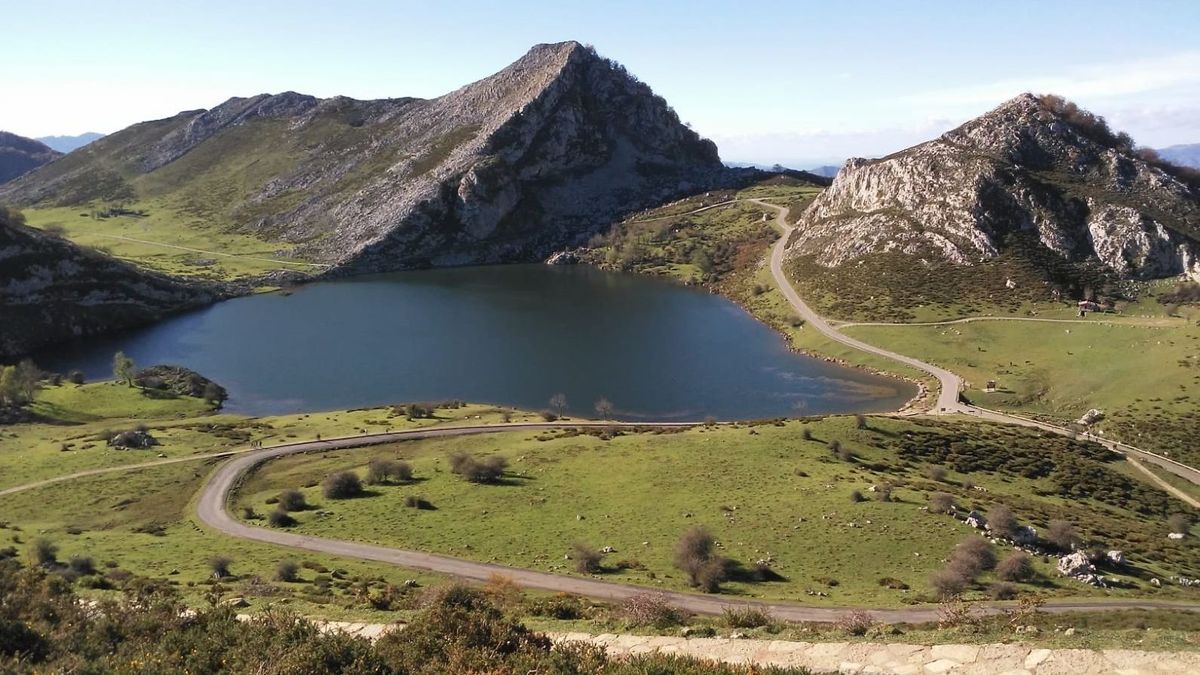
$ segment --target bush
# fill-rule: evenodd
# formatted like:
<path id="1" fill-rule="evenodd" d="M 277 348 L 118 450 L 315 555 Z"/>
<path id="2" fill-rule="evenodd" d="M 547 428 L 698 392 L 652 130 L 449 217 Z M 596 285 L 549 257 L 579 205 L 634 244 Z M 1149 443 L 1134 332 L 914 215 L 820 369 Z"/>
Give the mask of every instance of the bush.
<path id="1" fill-rule="evenodd" d="M 868 429 L 868 423 L 867 419 L 864 415 L 860 414 L 855 414 L 854 416 L 856 429 L 861 430 Z"/>
<path id="2" fill-rule="evenodd" d="M 1016 518 L 1010 509 L 1001 503 L 990 508 L 987 514 L 987 524 L 989 529 L 994 536 L 1005 539 L 1012 539 L 1016 532 L 1018 525 Z"/>
<path id="3" fill-rule="evenodd" d="M 548 410 L 543 410 L 540 414 L 542 418 L 545 422 L 554 422 L 558 420 L 558 415 L 552 411 Z"/>
<path id="4" fill-rule="evenodd" d="M 951 559 L 951 565 L 958 564 L 971 571 L 971 577 L 981 571 L 993 569 L 996 565 L 996 557 L 992 545 L 986 540 L 980 537 L 972 535 L 963 540 L 955 547 Z"/>
<path id="5" fill-rule="evenodd" d="M 766 626 L 772 623 L 772 617 L 768 612 L 754 607 L 747 606 L 743 607 L 726 607 L 723 611 L 722 620 L 728 628 L 756 628 Z"/>
<path id="6" fill-rule="evenodd" d="M 507 468 L 507 459 L 502 456 L 494 455 L 479 460 L 466 453 L 456 452 L 450 455 L 449 460 L 451 472 L 459 475 L 471 482 L 485 484 L 498 482 L 503 475 Z"/>
<path id="7" fill-rule="evenodd" d="M 71 370 L 67 375 L 67 380 L 73 384 L 78 385 L 84 384 L 86 380 L 84 374 L 79 370 Z"/>
<path id="8" fill-rule="evenodd" d="M 663 594 L 641 593 L 628 598 L 621 606 L 621 613 L 632 626 L 646 626 L 663 629 L 684 624 L 687 618 L 683 611 L 671 605 Z"/>
<path id="9" fill-rule="evenodd" d="M 215 556 L 209 559 L 209 567 L 212 572 L 214 577 L 219 578 L 225 578 L 231 576 L 231 566 L 233 562 L 231 558 L 224 556 Z"/>
<path id="10" fill-rule="evenodd" d="M 273 511 L 267 517 L 268 523 L 273 527 L 277 527 L 284 528 L 293 526 L 297 524 L 297 520 L 286 511 L 280 508 Z"/>
<path id="11" fill-rule="evenodd" d="M 855 453 L 850 449 L 846 447 L 840 447 L 837 452 L 838 458 L 843 461 L 849 462 L 853 461 L 856 457 Z"/>
<path id="12" fill-rule="evenodd" d="M 367 484 L 381 484 L 393 482 L 410 482 L 413 477 L 413 471 L 411 465 L 406 462 L 396 460 L 377 458 L 369 461 L 366 479 Z"/>
<path id="13" fill-rule="evenodd" d="M 404 501 L 405 507 L 414 508 L 421 510 L 433 510 L 433 504 L 422 497 L 414 495 L 407 495 Z"/>
<path id="14" fill-rule="evenodd" d="M 283 511 L 300 511 L 308 508 L 304 494 L 298 490 L 294 489 L 289 489 L 280 493 L 276 499 L 279 509 Z"/>
<path id="15" fill-rule="evenodd" d="M 360 496 L 363 492 L 362 484 L 357 474 L 351 471 L 341 471 L 328 476 L 322 483 L 323 494 L 329 499 L 346 499 Z"/>
<path id="16" fill-rule="evenodd" d="M 94 561 L 91 557 L 78 555 L 72 555 L 68 561 L 68 566 L 73 573 L 80 576 L 86 576 L 96 574 L 96 569 Z"/>
<path id="17" fill-rule="evenodd" d="M 933 574 L 930 579 L 930 586 L 940 600 L 948 599 L 960 595 L 970 584 L 972 580 L 963 570 L 949 564 L 948 566 Z"/>
<path id="18" fill-rule="evenodd" d="M 992 583 L 989 589 L 991 597 L 996 600 L 1011 600 L 1016 598 L 1018 594 L 1017 588 L 1010 583 L 1002 582 Z"/>
<path id="19" fill-rule="evenodd" d="M 281 561 L 277 566 L 274 579 L 278 581 L 290 583 L 298 581 L 300 565 L 294 560 L 286 559 Z"/>
<path id="20" fill-rule="evenodd" d="M 535 599 L 528 604 L 528 610 L 531 615 L 535 616 L 552 618 L 558 620 L 577 620 L 584 616 L 584 605 L 579 597 L 560 593 L 548 598 Z"/>
<path id="21" fill-rule="evenodd" d="M 866 634 L 875 623 L 873 616 L 867 612 L 859 610 L 855 610 L 843 615 L 837 620 L 835 625 L 841 630 L 853 636 L 861 636 Z"/>
<path id="22" fill-rule="evenodd" d="M 866 497 L 862 493 L 861 491 L 856 489 L 850 493 L 850 499 L 852 503 L 858 503 L 866 501 Z"/>
<path id="23" fill-rule="evenodd" d="M 890 577 L 883 577 L 878 580 L 879 585 L 894 590 L 907 590 L 910 588 L 908 584 L 898 579 Z"/>
<path id="24" fill-rule="evenodd" d="M 935 492 L 930 494 L 928 498 L 929 504 L 928 510 L 932 513 L 951 514 L 955 509 L 955 501 L 952 495 L 944 492 Z"/>
<path id="25" fill-rule="evenodd" d="M 1063 551 L 1070 551 L 1081 542 L 1076 534 L 1072 524 L 1067 521 L 1058 519 L 1049 521 L 1047 531 L 1047 540 L 1054 544 L 1058 548 Z"/>
<path id="26" fill-rule="evenodd" d="M 711 534 L 702 526 L 695 526 L 687 531 L 676 544 L 674 555 L 674 565 L 688 576 L 690 585 L 701 588 L 707 592 L 716 592 L 721 582 L 725 580 L 728 572 L 728 561 L 714 555 L 715 541 Z"/>
<path id="27" fill-rule="evenodd" d="M 1029 555 L 1021 551 L 1015 551 L 1002 560 L 996 567 L 996 576 L 1004 581 L 1023 582 L 1031 581 L 1035 574 L 1032 560 Z"/>
<path id="28" fill-rule="evenodd" d="M 32 563 L 36 566 L 48 567 L 56 565 L 58 561 L 57 557 L 58 549 L 57 545 L 45 538 L 38 538 L 32 542 L 29 550 Z"/>
<path id="29" fill-rule="evenodd" d="M 926 471 L 926 476 L 931 480 L 939 482 L 944 482 L 947 476 L 947 472 L 945 468 L 937 465 L 930 465 Z"/>
<path id="30" fill-rule="evenodd" d="M 602 554 L 597 550 L 583 543 L 577 543 L 573 545 L 571 557 L 575 564 L 575 568 L 577 572 L 585 574 L 593 574 L 601 571 L 601 566 Z"/>
<path id="31" fill-rule="evenodd" d="M 807 428 L 804 428 L 801 433 L 802 439 L 806 441 L 810 441 L 814 438 L 811 430 Z"/>

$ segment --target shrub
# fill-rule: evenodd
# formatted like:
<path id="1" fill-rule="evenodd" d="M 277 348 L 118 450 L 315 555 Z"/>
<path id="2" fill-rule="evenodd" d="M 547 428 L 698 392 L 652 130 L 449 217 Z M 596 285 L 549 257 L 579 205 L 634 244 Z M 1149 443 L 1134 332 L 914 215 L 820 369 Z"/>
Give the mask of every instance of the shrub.
<path id="1" fill-rule="evenodd" d="M 280 493 L 276 499 L 279 509 L 285 511 L 300 511 L 308 508 L 304 494 L 298 490 L 294 489 L 289 489 Z"/>
<path id="2" fill-rule="evenodd" d="M 804 428 L 801 433 L 802 439 L 806 441 L 810 441 L 813 439 L 813 435 L 810 429 Z"/>
<path id="3" fill-rule="evenodd" d="M 1021 551 L 1015 551 L 999 562 L 996 568 L 996 576 L 1004 581 L 1011 581 L 1022 582 L 1031 580 L 1035 573 L 1032 561 L 1029 555 Z"/>
<path id="4" fill-rule="evenodd" d="M 231 566 L 233 562 L 231 558 L 224 556 L 215 556 L 209 559 L 209 567 L 212 572 L 214 577 L 219 578 L 225 578 L 231 576 Z"/>
<path id="5" fill-rule="evenodd" d="M 1190 530 L 1192 521 L 1190 516 L 1184 513 L 1175 513 L 1170 516 L 1167 521 L 1168 526 L 1170 533 L 1185 534 Z"/>
<path id="6" fill-rule="evenodd" d="M 1017 521 L 1011 510 L 1006 506 L 1002 504 L 998 504 L 989 509 L 987 516 L 987 522 L 989 529 L 995 536 L 1006 539 L 1012 539 L 1016 532 L 1018 525 Z"/>
<path id="7" fill-rule="evenodd" d="M 955 501 L 952 495 L 944 492 L 935 492 L 930 494 L 928 498 L 929 504 L 928 510 L 932 513 L 936 513 L 949 514 L 954 512 L 955 508 Z"/>
<path id="8" fill-rule="evenodd" d="M 831 453 L 835 456 L 839 454 L 842 449 L 842 445 L 840 441 L 836 439 L 830 441 L 828 446 Z"/>
<path id="9" fill-rule="evenodd" d="M 407 495 L 404 501 L 405 507 L 414 508 L 421 510 L 433 510 L 433 504 L 422 497 L 414 495 Z"/>
<path id="10" fill-rule="evenodd" d="M 552 411 L 548 410 L 544 410 L 539 413 L 545 422 L 554 422 L 558 420 L 558 415 Z"/>
<path id="11" fill-rule="evenodd" d="M 866 634 L 875 623 L 874 617 L 870 613 L 859 610 L 855 610 L 843 615 L 837 620 L 835 625 L 841 630 L 853 636 L 861 636 Z"/>
<path id="12" fill-rule="evenodd" d="M 852 450 L 848 448 L 843 446 L 838 449 L 837 454 L 838 458 L 843 461 L 849 462 L 854 460 L 856 456 Z"/>
<path id="13" fill-rule="evenodd" d="M 930 465 L 926 471 L 926 476 L 931 480 L 939 482 L 944 482 L 947 476 L 947 472 L 945 468 L 937 465 Z"/>
<path id="14" fill-rule="evenodd" d="M 867 419 L 864 415 L 860 414 L 855 414 L 854 417 L 855 421 L 856 429 L 863 430 L 868 429 L 868 423 Z"/>
<path id="15" fill-rule="evenodd" d="M 413 471 L 411 465 L 404 461 L 376 458 L 369 461 L 366 479 L 367 484 L 382 484 L 392 482 L 410 482 L 413 477 Z"/>
<path id="16" fill-rule="evenodd" d="M 299 578 L 299 573 L 300 565 L 294 560 L 286 559 L 279 562 L 276 569 L 275 576 L 275 580 L 282 582 L 296 582 Z"/>
<path id="17" fill-rule="evenodd" d="M 37 566 L 47 567 L 56 565 L 58 562 L 57 556 L 58 552 L 58 546 L 46 538 L 38 538 L 31 543 L 29 551 L 32 563 Z"/>
<path id="18" fill-rule="evenodd" d="M 68 561 L 68 566 L 73 573 L 80 576 L 86 576 L 96 574 L 96 569 L 94 561 L 91 557 L 78 555 L 72 555 Z"/>
<path id="19" fill-rule="evenodd" d="M 951 564 L 961 565 L 967 570 L 971 570 L 971 577 L 981 571 L 993 569 L 996 565 L 996 557 L 992 545 L 986 540 L 980 537 L 971 535 L 964 539 L 955 547 L 951 559 Z"/>
<path id="20" fill-rule="evenodd" d="M 854 503 L 858 503 L 866 501 L 866 497 L 862 493 L 861 491 L 856 489 L 850 493 L 850 500 Z"/>
<path id="21" fill-rule="evenodd" d="M 279 527 L 284 528 L 293 526 L 297 524 L 297 520 L 287 512 L 282 509 L 276 509 L 269 514 L 267 518 L 269 524 L 273 527 Z"/>
<path id="22" fill-rule="evenodd" d="M 343 471 L 329 475 L 322 483 L 323 494 L 329 499 L 346 499 L 360 496 L 363 492 L 362 484 L 357 474 L 351 471 Z"/>
<path id="23" fill-rule="evenodd" d="M 671 605 L 663 594 L 641 593 L 628 598 L 621 606 L 621 613 L 632 626 L 648 626 L 660 629 L 681 625 L 686 622 L 687 618 L 683 611 Z"/>
<path id="24" fill-rule="evenodd" d="M 878 580 L 879 585 L 894 590 L 907 590 L 910 588 L 908 584 L 898 579 L 890 577 L 883 577 Z"/>
<path id="25" fill-rule="evenodd" d="M 451 472 L 459 475 L 471 482 L 484 484 L 498 482 L 507 468 L 507 459 L 502 456 L 494 455 L 479 460 L 466 453 L 456 452 L 450 455 L 449 460 Z"/>
<path id="26" fill-rule="evenodd" d="M 1048 522 L 1047 535 L 1047 539 L 1062 551 L 1070 551 L 1081 542 L 1076 534 L 1072 524 L 1064 520 L 1052 520 Z"/>
<path id="27" fill-rule="evenodd" d="M 67 380 L 72 383 L 78 385 L 84 384 L 86 380 L 84 374 L 79 370 L 71 370 L 67 375 Z"/>
<path id="28" fill-rule="evenodd" d="M 715 541 L 711 534 L 702 526 L 695 526 L 688 530 L 676 544 L 674 555 L 674 565 L 688 575 L 689 583 L 694 587 L 701 587 L 707 592 L 717 592 L 721 581 L 725 579 L 728 569 L 727 561 L 714 555 Z"/>
<path id="29" fill-rule="evenodd" d="M 726 607 L 723 611 L 722 620 L 728 628 L 756 628 L 766 626 L 772 623 L 772 616 L 767 612 L 756 607 L 747 606 L 743 607 Z"/>
<path id="30" fill-rule="evenodd" d="M 1002 582 L 992 583 L 989 588 L 989 592 L 992 598 L 996 600 L 1010 600 L 1016 598 L 1018 594 L 1017 588 L 1010 583 Z"/>
<path id="31" fill-rule="evenodd" d="M 528 604 L 528 610 L 531 615 L 535 616 L 552 618 L 558 620 L 577 620 L 584 616 L 584 605 L 579 597 L 560 593 L 548 598 L 535 599 Z"/>
<path id="32" fill-rule="evenodd" d="M 601 566 L 602 554 L 597 550 L 583 543 L 575 543 L 573 546 L 571 556 L 575 563 L 575 568 L 577 572 L 587 574 L 593 574 L 601 571 Z"/>
<path id="33" fill-rule="evenodd" d="M 948 566 L 933 574 L 930 579 L 930 585 L 939 599 L 944 600 L 959 595 L 968 587 L 972 580 L 963 570 L 952 565 Z"/>

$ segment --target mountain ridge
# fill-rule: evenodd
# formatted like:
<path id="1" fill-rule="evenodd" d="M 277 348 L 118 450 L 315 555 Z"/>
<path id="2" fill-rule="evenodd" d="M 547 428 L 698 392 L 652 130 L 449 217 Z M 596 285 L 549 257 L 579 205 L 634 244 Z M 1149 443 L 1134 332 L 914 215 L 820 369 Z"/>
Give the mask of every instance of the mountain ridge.
<path id="1" fill-rule="evenodd" d="M 18 178 L 59 157 L 61 154 L 38 140 L 25 137 L 5 131 L 0 131 L 0 185 Z"/>
<path id="2" fill-rule="evenodd" d="M 663 99 L 617 64 L 576 42 L 537 45 L 502 71 L 433 99 L 402 98 L 359 101 L 343 97 L 321 99 L 292 92 L 230 99 L 213 108 L 140 123 L 99 140 L 1 189 L 0 197 L 25 207 L 109 202 L 145 203 L 195 214 L 229 229 L 295 245 L 299 257 L 338 266 L 337 274 L 447 265 L 536 260 L 564 246 L 578 244 L 621 215 L 683 194 L 729 183 L 738 174 L 721 166 L 715 145 L 684 126 Z"/>
<path id="3" fill-rule="evenodd" d="M 928 261 L 947 261 L 961 266 L 1000 255 L 1009 236 L 1030 236 L 1045 248 L 1069 260 L 1095 259 L 1122 278 L 1155 278 L 1183 274 L 1200 279 L 1200 193 L 1195 176 L 1135 147 L 1128 135 L 1111 132 L 1101 119 L 1058 97 L 1023 94 L 937 138 L 880 159 L 850 159 L 829 188 L 802 214 L 800 231 L 791 246 L 792 255 L 813 255 L 825 267 L 836 266 L 872 253 L 897 252 Z"/>

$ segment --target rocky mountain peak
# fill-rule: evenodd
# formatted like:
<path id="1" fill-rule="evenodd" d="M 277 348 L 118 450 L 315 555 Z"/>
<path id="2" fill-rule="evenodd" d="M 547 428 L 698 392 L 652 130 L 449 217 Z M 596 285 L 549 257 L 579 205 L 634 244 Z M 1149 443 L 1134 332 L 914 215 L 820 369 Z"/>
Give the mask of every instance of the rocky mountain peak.
<path id="1" fill-rule="evenodd" d="M 877 160 L 852 159 L 827 190 L 805 211 L 794 250 L 832 266 L 875 252 L 899 252 L 927 260 L 966 264 L 1000 255 L 1011 236 L 1026 236 L 1070 261 L 1096 260 L 1120 276 L 1146 278 L 1185 274 L 1200 278 L 1200 190 L 1191 175 L 1158 159 L 1156 154 L 1138 149 L 1127 134 L 1111 131 L 1105 120 L 1062 98 L 1024 93 L 936 139 Z"/>

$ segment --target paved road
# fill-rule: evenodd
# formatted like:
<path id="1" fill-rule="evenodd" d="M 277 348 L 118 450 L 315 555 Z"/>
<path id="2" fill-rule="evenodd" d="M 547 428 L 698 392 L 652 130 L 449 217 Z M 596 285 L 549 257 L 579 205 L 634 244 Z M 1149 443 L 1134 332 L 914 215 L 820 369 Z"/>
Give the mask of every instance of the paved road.
<path id="1" fill-rule="evenodd" d="M 252 526 L 236 520 L 228 511 L 229 496 L 246 473 L 264 462 L 291 454 L 358 447 L 409 440 L 509 432 L 523 430 L 532 431 L 587 426 L 613 426 L 604 422 L 578 423 L 522 423 L 434 428 L 288 444 L 242 453 L 218 469 L 201 491 L 197 509 L 198 518 L 208 526 L 229 535 L 281 546 L 396 565 L 406 568 L 425 570 L 475 581 L 486 581 L 495 575 L 504 575 L 525 588 L 575 594 L 603 600 L 618 602 L 654 590 L 590 578 L 567 576 L 420 552 L 297 534 L 283 530 Z M 765 610 L 782 620 L 824 622 L 835 621 L 852 609 L 866 609 L 882 622 L 920 622 L 938 620 L 937 607 L 890 609 L 803 606 L 796 604 L 737 599 L 716 595 L 704 595 L 668 591 L 664 594 L 670 603 L 694 613 L 719 614 L 730 607 L 753 607 Z M 1118 609 L 1180 609 L 1200 612 L 1200 605 L 1146 601 L 1102 601 L 1098 602 L 1051 602 L 1043 608 L 1050 612 L 1087 611 L 1110 611 Z M 620 426 L 695 426 L 668 423 L 664 424 L 616 424 Z M 984 611 L 997 613 L 1002 607 L 990 604 Z"/>
<path id="2" fill-rule="evenodd" d="M 961 414 L 996 422 L 1036 428 L 1057 434 L 1075 437 L 1076 431 L 1019 416 L 986 409 L 961 402 L 960 393 L 963 388 L 962 378 L 947 369 L 867 343 L 842 333 L 807 305 L 795 290 L 782 268 L 788 240 L 793 228 L 787 219 L 790 209 L 752 198 L 751 202 L 776 211 L 776 221 L 783 234 L 771 251 L 770 268 L 776 283 L 795 311 L 813 328 L 836 342 L 907 365 L 934 376 L 939 381 L 939 394 L 933 414 Z M 1147 469 L 1142 463 L 1151 463 L 1200 486 L 1200 471 L 1166 457 L 1085 433 L 1084 437 L 1106 446 L 1114 451 L 1136 459 L 1130 463 L 1169 493 L 1194 507 L 1200 508 L 1200 502 Z"/>

